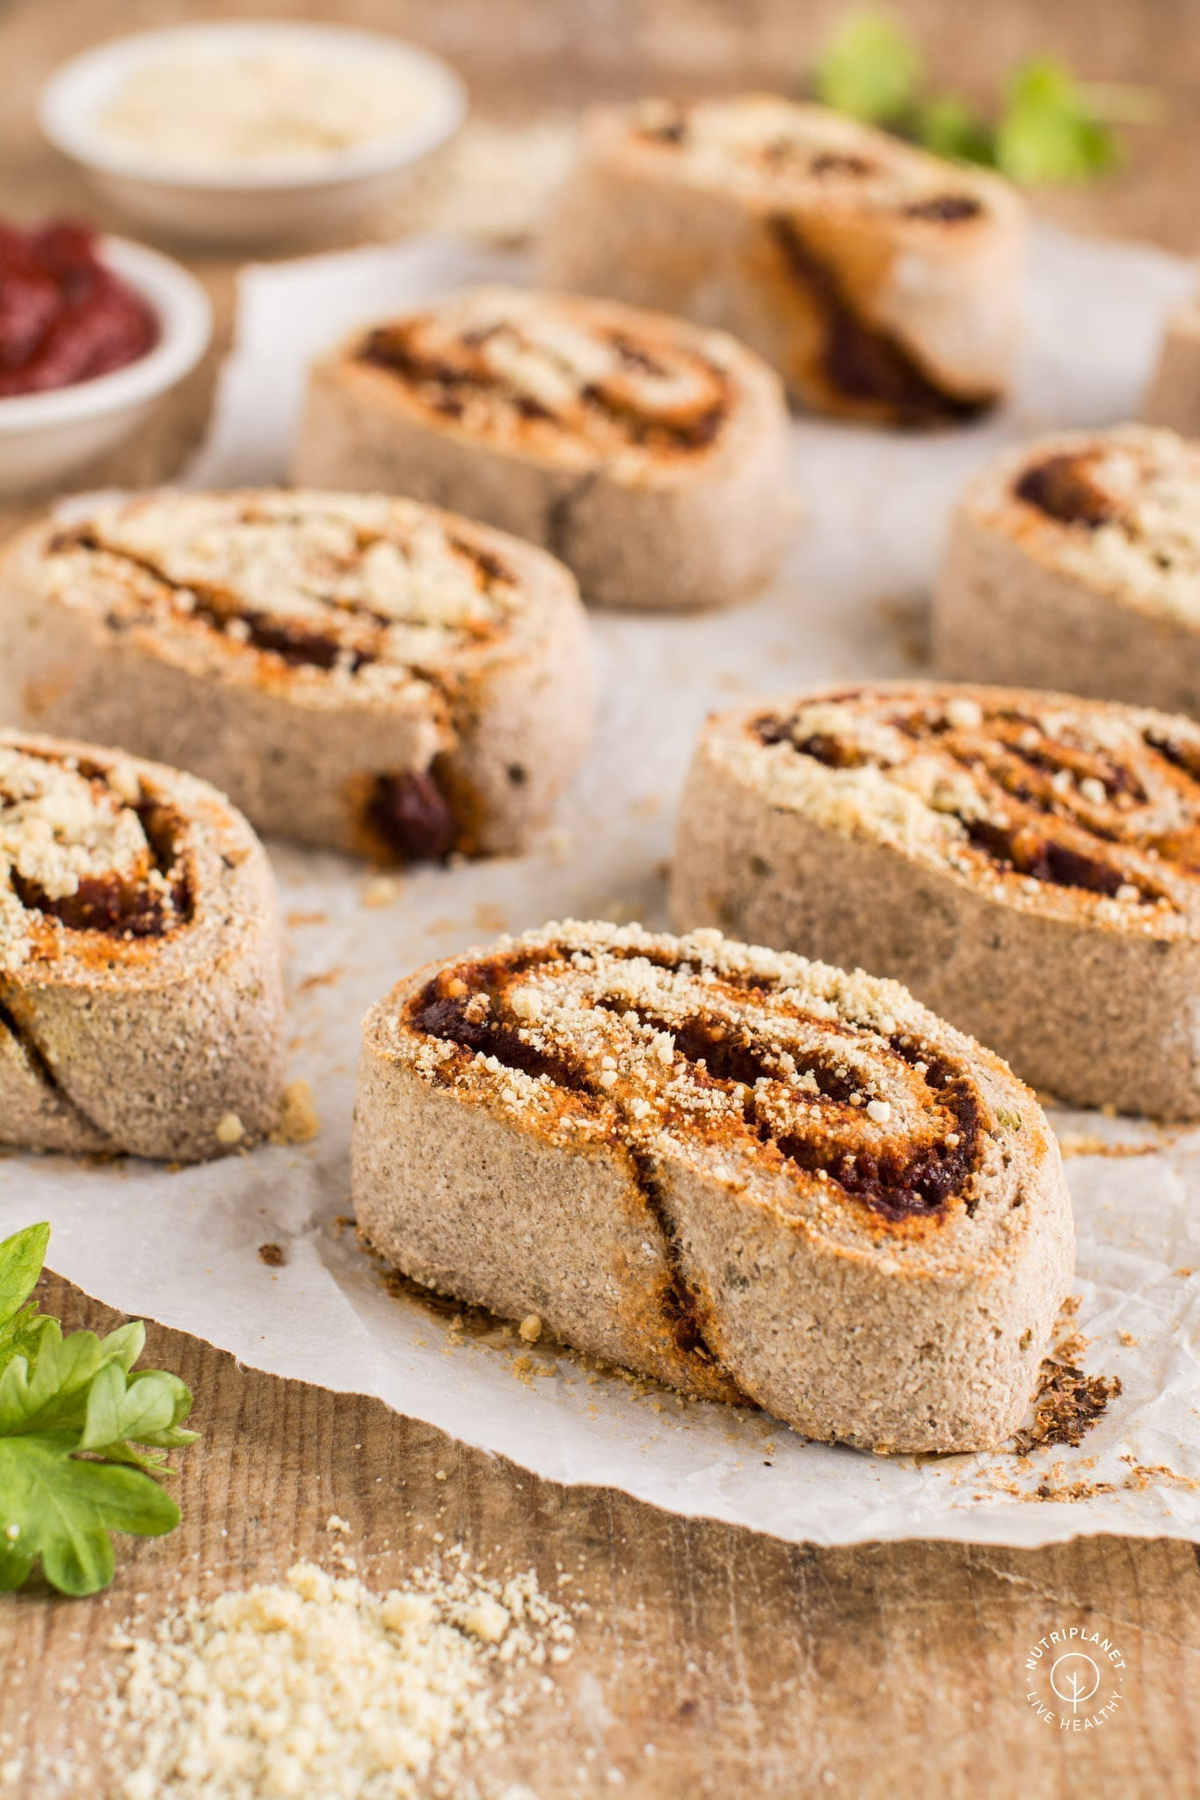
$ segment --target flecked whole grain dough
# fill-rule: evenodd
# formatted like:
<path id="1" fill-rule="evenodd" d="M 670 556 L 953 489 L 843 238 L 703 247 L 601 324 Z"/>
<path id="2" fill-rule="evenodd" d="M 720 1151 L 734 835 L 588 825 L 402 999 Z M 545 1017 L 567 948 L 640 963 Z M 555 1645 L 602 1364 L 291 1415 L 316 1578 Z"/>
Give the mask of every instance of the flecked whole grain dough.
<path id="1" fill-rule="evenodd" d="M 777 567 L 788 525 L 786 413 L 778 379 L 759 358 L 725 334 L 608 302 L 488 287 L 453 297 L 440 309 L 387 322 L 371 334 L 358 333 L 313 364 L 293 469 L 296 481 L 313 485 L 341 483 L 406 494 L 468 514 L 545 547 L 572 568 L 588 603 L 641 610 L 691 609 L 729 603 L 754 593 Z M 461 350 L 486 334 L 511 345 L 503 360 L 474 370 L 463 412 L 457 394 L 430 393 L 402 370 L 363 356 L 372 337 L 427 322 Z M 719 377 L 726 397 L 709 435 L 684 451 L 640 441 L 645 425 L 670 430 L 678 364 L 694 357 Z M 614 429 L 605 443 L 591 430 L 591 400 L 614 336 L 633 367 L 610 372 L 624 390 L 612 413 L 629 422 L 625 442 Z M 473 424 L 470 408 L 484 399 L 491 410 L 486 420 Z"/>
<path id="2" fill-rule="evenodd" d="M 1200 716 L 1200 451 L 1169 432 L 1126 424 L 1101 432 L 1059 434 L 1009 453 L 969 485 L 954 512 L 934 595 L 933 648 L 936 671 L 950 679 L 1036 686 Z"/>
<path id="3" fill-rule="evenodd" d="M 702 1398 L 756 1402 L 807 1436 L 880 1450 L 970 1450 L 996 1446 L 1019 1424 L 1072 1269 L 1073 1227 L 1057 1146 L 1033 1097 L 999 1060 L 933 1016 L 896 985 L 725 940 L 713 930 L 675 939 L 632 927 L 566 922 L 422 970 L 403 981 L 367 1016 L 352 1148 L 354 1205 L 361 1230 L 380 1253 L 415 1281 L 515 1320 L 534 1314 L 566 1343 Z"/>
<path id="4" fill-rule="evenodd" d="M 1200 885 L 1193 860 L 1200 841 L 1200 730 L 1182 718 L 1044 692 L 923 683 L 883 683 L 743 707 L 709 720 L 697 745 L 682 797 L 671 875 L 671 916 L 680 929 L 715 924 L 746 937 L 901 979 L 926 1004 L 1003 1056 L 1027 1082 L 1067 1102 L 1163 1117 L 1200 1118 Z"/>
<path id="5" fill-rule="evenodd" d="M 274 881 L 265 852 L 244 818 L 209 785 L 182 773 L 89 745 L 7 732 L 0 735 L 0 864 L 9 876 L 0 899 L 0 1141 L 28 1148 L 74 1152 L 125 1153 L 177 1161 L 204 1160 L 268 1135 L 278 1114 L 284 1057 L 281 952 Z M 96 849 L 98 822 L 127 848 L 112 867 Z M 164 930 L 150 932 L 137 914 L 147 897 L 164 909 Z M 63 790 L 48 800 L 40 792 L 46 767 Z M 105 908 L 125 909 L 106 927 Z M 94 784 L 101 797 L 89 808 L 88 791 Z M 77 863 L 63 872 L 63 848 Z M 155 851 L 165 833 L 170 851 Z M 151 822 L 144 833 L 138 810 Z"/>
<path id="6" fill-rule="evenodd" d="M 805 406 L 874 423 L 942 425 L 985 407 L 1007 390 L 1020 335 L 1025 256 L 1025 211 L 1013 188 L 992 176 L 944 161 L 828 109 L 760 93 L 682 104 L 662 100 L 595 110 L 585 121 L 577 162 L 550 212 L 539 246 L 542 281 L 672 311 L 733 333 L 779 369 L 793 395 Z"/>
<path id="7" fill-rule="evenodd" d="M 460 850 L 471 855 L 518 852 L 546 821 L 589 740 L 592 717 L 592 657 L 587 622 L 570 572 L 529 544 L 408 501 L 368 495 L 247 490 L 228 494 L 156 493 L 118 502 L 71 524 L 46 520 L 18 537 L 0 564 L 0 697 L 28 728 L 78 732 L 186 768 L 215 783 L 264 833 L 393 861 Z M 394 784 L 393 820 L 379 799 L 379 783 Z"/>
<path id="8" fill-rule="evenodd" d="M 1200 303 L 1194 303 L 1173 315 L 1167 322 L 1154 371 L 1144 399 L 1140 416 L 1148 425 L 1172 429 L 1186 437 L 1200 436 Z"/>

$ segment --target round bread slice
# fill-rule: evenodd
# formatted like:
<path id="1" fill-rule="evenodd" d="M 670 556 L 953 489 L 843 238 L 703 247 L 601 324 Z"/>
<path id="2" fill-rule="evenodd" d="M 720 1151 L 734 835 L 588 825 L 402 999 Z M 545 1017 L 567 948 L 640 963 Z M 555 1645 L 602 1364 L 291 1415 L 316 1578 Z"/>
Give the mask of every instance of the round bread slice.
<path id="1" fill-rule="evenodd" d="M 277 1119 L 283 1061 L 283 1001 L 274 884 L 266 854 L 246 821 L 212 787 L 185 774 L 92 746 L 6 732 L 0 735 L 0 1142 L 34 1149 L 130 1154 L 181 1161 L 207 1159 L 266 1135 Z"/>
<path id="2" fill-rule="evenodd" d="M 1178 1118 L 1200 1117 L 1200 729 L 1181 718 L 1043 692 L 916 683 L 847 688 L 731 712 L 710 720 L 697 747 L 684 792 L 672 873 L 672 917 L 684 927 L 715 922 L 737 934 L 896 977 L 939 1013 L 1005 1057 L 1024 1079 L 1068 1102 Z"/>
<path id="3" fill-rule="evenodd" d="M 760 359 L 726 336 L 658 315 L 576 297 L 493 287 L 460 293 L 441 304 L 361 331 L 313 366 L 295 464 L 296 480 L 318 486 L 337 481 L 408 494 L 470 514 L 545 546 L 574 569 L 587 601 L 643 609 L 695 608 L 734 601 L 756 590 L 776 568 L 786 530 L 786 413 L 778 380 Z"/>
<path id="4" fill-rule="evenodd" d="M 29 728 L 79 732 L 188 769 L 217 784 L 265 833 L 362 854 L 382 863 L 520 850 L 544 821 L 581 758 L 590 732 L 592 680 L 587 620 L 569 571 L 532 546 L 412 502 L 380 496 L 250 491 L 194 494 L 160 492 L 106 504 L 71 524 L 45 522 L 18 538 L 0 566 L 0 693 Z"/>
<path id="5" fill-rule="evenodd" d="M 1170 433 L 1129 424 L 1105 431 L 1056 435 L 1007 456 L 968 487 L 954 515 L 934 601 L 934 653 L 937 670 L 950 678 L 1044 686 L 1052 675 L 1056 688 L 1091 696 L 1200 715 L 1200 448 Z"/>
<path id="6" fill-rule="evenodd" d="M 781 371 L 794 398 L 819 411 L 880 424 L 935 425 L 970 417 L 995 401 L 1008 386 L 1018 340 L 1024 273 L 1025 210 L 1012 188 L 993 176 L 939 159 L 828 109 L 754 93 L 682 104 L 660 101 L 596 111 L 585 124 L 578 162 L 551 211 L 540 249 L 544 281 L 666 309 L 731 331 Z"/>
<path id="7" fill-rule="evenodd" d="M 566 922 L 421 971 L 401 983 L 368 1015 L 353 1142 L 353 1197 L 361 1230 L 386 1258 L 414 1280 L 514 1319 L 534 1313 L 568 1344 L 705 1398 L 754 1401 L 807 1436 L 880 1450 L 972 1450 L 997 1445 L 1020 1421 L 1072 1269 L 1072 1220 L 1056 1144 L 1033 1097 L 998 1060 L 919 1006 L 901 986 L 699 933 L 678 939 L 630 927 Z"/>
<path id="8" fill-rule="evenodd" d="M 1171 429 L 1187 437 L 1200 436 L 1200 300 L 1180 310 L 1168 320 L 1155 369 L 1143 403 L 1141 417 L 1150 425 Z"/>

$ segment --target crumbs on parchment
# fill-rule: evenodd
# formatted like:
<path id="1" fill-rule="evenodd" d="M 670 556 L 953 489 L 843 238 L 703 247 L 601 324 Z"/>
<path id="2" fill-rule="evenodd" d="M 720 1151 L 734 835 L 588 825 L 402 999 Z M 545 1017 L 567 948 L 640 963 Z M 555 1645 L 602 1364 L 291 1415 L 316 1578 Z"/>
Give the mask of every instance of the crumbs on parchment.
<path id="1" fill-rule="evenodd" d="M 1078 1446 L 1086 1433 L 1104 1413 L 1110 1401 L 1122 1392 L 1120 1377 L 1087 1374 L 1073 1362 L 1048 1359 L 1043 1362 L 1034 1399 L 1034 1419 L 1032 1425 L 1018 1431 L 1013 1438 L 1014 1447 L 1020 1455 L 1050 1445 Z"/>
<path id="2" fill-rule="evenodd" d="M 271 1142 L 278 1145 L 295 1145 L 311 1142 L 320 1132 L 320 1122 L 310 1084 L 306 1080 L 298 1079 L 288 1084 L 281 1094 L 278 1118 L 271 1136 Z"/>
<path id="3" fill-rule="evenodd" d="M 1150 1139 L 1138 1141 L 1110 1141 L 1092 1134 L 1064 1133 L 1058 1136 L 1059 1149 L 1063 1157 L 1092 1156 L 1120 1159 L 1159 1153 L 1169 1145 L 1170 1139 Z"/>

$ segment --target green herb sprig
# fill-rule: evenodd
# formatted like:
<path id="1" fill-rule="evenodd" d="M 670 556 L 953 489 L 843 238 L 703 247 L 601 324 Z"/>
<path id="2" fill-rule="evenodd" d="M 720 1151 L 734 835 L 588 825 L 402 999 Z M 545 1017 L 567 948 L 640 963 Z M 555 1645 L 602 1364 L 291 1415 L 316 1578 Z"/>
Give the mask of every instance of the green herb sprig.
<path id="1" fill-rule="evenodd" d="M 901 24 L 886 12 L 870 11 L 853 14 L 828 42 L 814 69 L 814 91 L 824 103 L 921 143 L 938 154 L 995 167 L 1015 181 L 1027 184 L 1085 181 L 1113 169 L 1121 159 L 1113 128 L 1115 124 L 1152 122 L 1160 113 L 1157 97 L 1143 88 L 1078 82 L 1064 65 L 1049 56 L 1024 60 L 1008 76 L 997 117 L 989 119 L 958 95 L 928 93 L 922 52 Z"/>
<path id="2" fill-rule="evenodd" d="M 47 1582 L 66 1595 L 81 1596 L 107 1587 L 114 1573 L 113 1531 L 151 1537 L 171 1531 L 180 1522 L 178 1505 L 159 1483 L 168 1474 L 167 1451 L 192 1443 L 199 1434 L 183 1427 L 194 1401 L 181 1379 L 165 1371 L 133 1369 L 145 1345 L 145 1324 L 134 1320 L 102 1338 L 87 1330 L 63 1334 L 59 1320 L 40 1312 L 29 1300 L 43 1265 L 51 1228 L 43 1222 L 0 1241 L 0 1591 L 21 1587 L 39 1560 Z"/>

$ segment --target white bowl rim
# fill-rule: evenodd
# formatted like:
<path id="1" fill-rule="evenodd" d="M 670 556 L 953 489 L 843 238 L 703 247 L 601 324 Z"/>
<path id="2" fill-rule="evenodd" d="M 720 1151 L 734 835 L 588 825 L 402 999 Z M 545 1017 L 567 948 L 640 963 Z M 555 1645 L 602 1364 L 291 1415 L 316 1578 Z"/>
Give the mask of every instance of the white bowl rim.
<path id="1" fill-rule="evenodd" d="M 212 311 L 206 292 L 199 282 L 174 260 L 137 242 L 103 234 L 96 242 L 97 255 L 146 300 L 159 324 L 159 338 L 146 354 L 116 370 L 60 387 L 27 394 L 0 396 L 0 435 L 6 436 L 78 422 L 136 406 L 166 391 L 194 368 L 207 350 L 212 331 Z"/>
<path id="2" fill-rule="evenodd" d="M 38 124 L 49 141 L 71 159 L 110 174 L 161 187 L 221 191 L 286 191 L 335 185 L 394 170 L 425 155 L 453 134 L 467 113 L 467 92 L 461 79 L 448 63 L 423 47 L 385 33 L 315 21 L 264 20 L 193 21 L 115 38 L 83 51 L 57 67 L 42 88 L 37 103 Z M 350 56 L 388 56 L 427 78 L 433 100 L 427 114 L 407 129 L 344 150 L 252 164 L 187 162 L 120 145 L 97 129 L 93 118 L 99 99 L 86 111 L 78 107 L 79 86 L 100 83 L 107 98 L 122 76 L 171 52 L 202 45 L 207 52 L 240 43 L 322 47 Z"/>

